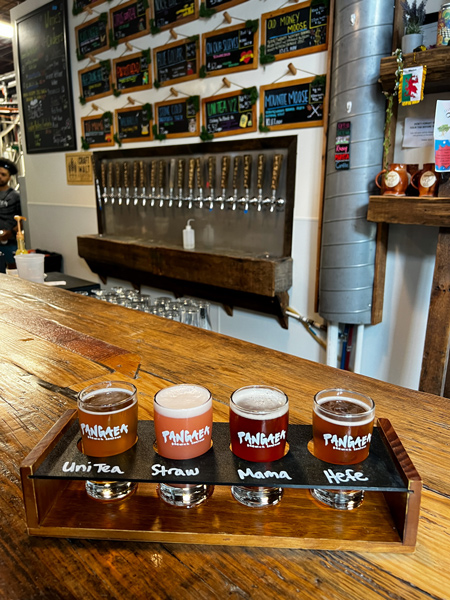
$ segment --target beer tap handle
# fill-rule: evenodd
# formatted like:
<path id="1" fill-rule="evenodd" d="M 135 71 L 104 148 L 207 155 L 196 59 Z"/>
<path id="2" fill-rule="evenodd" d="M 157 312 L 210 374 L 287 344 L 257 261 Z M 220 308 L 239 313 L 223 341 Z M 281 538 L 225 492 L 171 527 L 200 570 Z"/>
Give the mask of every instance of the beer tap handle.
<path id="1" fill-rule="evenodd" d="M 241 161 L 241 157 L 237 155 L 234 157 L 233 172 L 233 189 L 236 190 L 238 186 L 238 178 L 240 167 Z"/>
<path id="2" fill-rule="evenodd" d="M 162 207 L 164 203 L 165 178 L 166 172 L 166 164 L 165 160 L 160 160 L 159 163 L 159 176 L 160 198 L 160 202 L 159 206 Z"/>
<path id="3" fill-rule="evenodd" d="M 175 178 L 176 164 L 176 159 L 172 159 L 170 160 L 169 181 L 169 207 L 172 207 L 174 195 Z"/>
<path id="4" fill-rule="evenodd" d="M 124 187 L 127 188 L 129 187 L 129 164 L 128 162 L 124 162 L 123 165 L 123 177 Z"/>
<path id="5" fill-rule="evenodd" d="M 150 187 L 153 191 L 155 187 L 156 189 L 156 184 L 157 166 L 157 162 L 158 161 L 154 160 L 151 162 L 150 181 Z"/>
<path id="6" fill-rule="evenodd" d="M 106 165 L 103 161 L 101 164 L 101 176 L 100 174 L 101 181 L 101 185 L 103 189 L 106 188 L 107 184 L 106 167 Z"/>
<path id="7" fill-rule="evenodd" d="M 181 207 L 183 202 L 183 192 L 185 173 L 185 159 L 182 158 L 178 159 L 177 172 L 177 177 L 178 199 L 178 207 Z"/>
<path id="8" fill-rule="evenodd" d="M 203 167 L 202 159 L 198 156 L 195 160 L 195 166 L 197 181 L 198 196 L 197 199 L 199 208 L 203 208 L 203 186 L 204 188 L 203 174 L 202 165 Z"/>
<path id="9" fill-rule="evenodd" d="M 258 190 L 262 190 L 264 183 L 265 158 L 265 154 L 260 154 L 258 155 L 257 164 L 257 186 Z"/>
<path id="10" fill-rule="evenodd" d="M 273 165 L 272 177 L 271 186 L 272 191 L 276 191 L 278 187 L 279 179 L 283 157 L 284 156 L 280 154 L 276 154 L 275 156 L 274 154 Z"/>
<path id="11" fill-rule="evenodd" d="M 250 155 L 244 155 L 244 175 L 243 177 L 244 189 L 247 190 L 250 188 L 251 177 L 252 165 L 252 156 Z"/>
<path id="12" fill-rule="evenodd" d="M 195 179 L 195 158 L 191 158 L 189 159 L 188 170 L 188 189 L 193 191 Z"/>
<path id="13" fill-rule="evenodd" d="M 138 161 L 134 161 L 133 163 L 133 167 L 132 184 L 135 190 L 138 186 L 139 172 L 139 163 Z"/>
<path id="14" fill-rule="evenodd" d="M 226 155 L 225 154 L 222 158 L 221 179 L 221 183 L 222 193 L 224 193 L 224 190 L 227 188 L 228 184 L 228 179 L 231 161 L 231 160 L 230 156 Z"/>
<path id="15" fill-rule="evenodd" d="M 110 161 L 108 164 L 107 177 L 107 185 L 110 189 L 114 186 L 113 179 L 113 165 Z"/>
<path id="16" fill-rule="evenodd" d="M 122 166 L 118 163 L 116 163 L 115 166 L 115 181 L 116 187 L 120 187 L 121 185 L 121 173 L 120 166 Z"/>
<path id="17" fill-rule="evenodd" d="M 216 164 L 216 157 L 212 156 L 211 155 L 208 159 L 208 180 L 210 188 L 210 189 L 214 189 L 215 187 Z"/>
<path id="18" fill-rule="evenodd" d="M 145 172 L 144 163 L 143 161 L 139 161 L 139 185 L 141 189 L 145 188 Z"/>

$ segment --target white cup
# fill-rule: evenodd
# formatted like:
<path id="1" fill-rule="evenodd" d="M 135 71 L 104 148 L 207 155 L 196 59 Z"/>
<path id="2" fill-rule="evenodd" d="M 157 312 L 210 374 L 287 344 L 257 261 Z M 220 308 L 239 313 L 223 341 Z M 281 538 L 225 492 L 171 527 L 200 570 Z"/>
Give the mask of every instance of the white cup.
<path id="1" fill-rule="evenodd" d="M 16 255 L 15 260 L 19 277 L 26 280 L 38 283 L 43 283 L 45 278 L 44 273 L 44 254 L 32 253 L 26 254 Z"/>

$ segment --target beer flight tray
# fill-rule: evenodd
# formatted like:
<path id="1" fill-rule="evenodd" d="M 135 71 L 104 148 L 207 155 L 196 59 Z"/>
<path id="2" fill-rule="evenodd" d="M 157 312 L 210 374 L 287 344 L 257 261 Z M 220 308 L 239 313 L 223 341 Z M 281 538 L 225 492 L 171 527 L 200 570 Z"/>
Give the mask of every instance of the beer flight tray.
<path id="1" fill-rule="evenodd" d="M 312 436 L 312 426 L 290 424 L 288 434 L 289 452 L 281 459 L 272 463 L 252 463 L 237 458 L 230 452 L 229 423 L 213 423 L 213 446 L 207 453 L 195 459 L 178 461 L 162 458 L 153 449 L 155 438 L 153 421 L 139 421 L 138 442 L 131 450 L 115 457 L 91 458 L 82 454 L 78 448 L 80 437 L 76 410 L 68 410 L 25 459 L 20 468 L 24 495 L 28 534 L 41 536 L 148 541 L 154 542 L 375 551 L 410 552 L 415 548 L 420 505 L 421 480 L 388 419 L 379 419 L 373 435 L 369 457 L 364 463 L 349 466 L 331 465 L 314 458 L 307 448 Z M 214 492 L 204 504 L 188 509 L 167 505 L 157 496 L 157 483 L 201 483 L 215 485 Z M 98 502 L 88 497 L 84 488 L 86 479 L 138 481 L 137 493 L 120 502 Z M 312 488 L 365 489 L 363 506 L 353 511 L 338 511 L 322 505 L 314 500 L 308 491 Z M 230 485 L 284 487 L 284 495 L 279 505 L 261 508 L 243 507 L 231 496 Z"/>

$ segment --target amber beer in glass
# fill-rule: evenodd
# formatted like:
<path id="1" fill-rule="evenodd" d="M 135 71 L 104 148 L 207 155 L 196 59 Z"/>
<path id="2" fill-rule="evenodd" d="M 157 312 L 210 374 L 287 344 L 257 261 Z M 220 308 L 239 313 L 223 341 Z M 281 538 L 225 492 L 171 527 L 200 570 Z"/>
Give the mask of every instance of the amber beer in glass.
<path id="1" fill-rule="evenodd" d="M 138 408 L 137 399 L 137 391 L 134 385 L 126 382 L 116 381 L 108 381 L 91 385 L 81 391 L 78 396 L 78 415 L 81 434 L 81 449 L 84 454 L 93 457 L 109 457 L 121 454 L 131 448 L 137 441 Z M 103 481 L 86 481 L 86 491 L 91 497 L 101 500 L 117 500 L 126 497 L 136 489 L 137 484 L 124 481 L 107 482 Z"/>
<path id="2" fill-rule="evenodd" d="M 287 396 L 279 389 L 267 386 L 246 386 L 235 391 L 232 395 L 230 401 L 230 429 L 231 449 L 234 455 L 244 460 L 254 462 L 273 462 L 283 457 L 285 453 L 289 414 L 289 404 Z M 235 499 L 245 505 L 257 507 L 276 504 L 280 501 L 283 492 L 282 488 L 276 488 L 249 486 L 232 486 L 232 493 Z"/>
<path id="3" fill-rule="evenodd" d="M 185 460 L 195 458 L 207 452 L 211 448 L 212 426 L 212 399 L 210 391 L 201 386 L 192 384 L 181 384 L 160 390 L 154 397 L 154 418 L 157 452 L 163 457 L 176 460 Z M 207 499 L 213 491 L 213 486 L 201 484 L 167 484 L 161 483 L 158 488 L 158 492 L 162 500 L 174 506 L 190 507 L 199 504 Z"/>
<path id="4" fill-rule="evenodd" d="M 314 455 L 322 461 L 337 465 L 355 465 L 360 463 L 368 457 L 373 430 L 375 405 L 371 398 L 363 394 L 343 389 L 330 389 L 319 392 L 314 398 L 313 417 L 313 431 Z M 363 499 L 363 490 L 328 490 L 316 489 L 311 491 L 315 498 L 335 508 L 348 510 L 359 506 Z"/>

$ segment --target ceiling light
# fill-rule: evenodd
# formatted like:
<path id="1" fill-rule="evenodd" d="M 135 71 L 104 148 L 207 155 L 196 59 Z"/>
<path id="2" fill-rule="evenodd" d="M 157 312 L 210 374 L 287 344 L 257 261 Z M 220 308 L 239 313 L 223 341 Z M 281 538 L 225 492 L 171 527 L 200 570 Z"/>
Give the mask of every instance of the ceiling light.
<path id="1" fill-rule="evenodd" d="M 13 37 L 13 26 L 5 22 L 0 22 L 0 37 L 11 38 Z"/>

